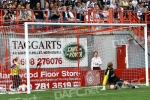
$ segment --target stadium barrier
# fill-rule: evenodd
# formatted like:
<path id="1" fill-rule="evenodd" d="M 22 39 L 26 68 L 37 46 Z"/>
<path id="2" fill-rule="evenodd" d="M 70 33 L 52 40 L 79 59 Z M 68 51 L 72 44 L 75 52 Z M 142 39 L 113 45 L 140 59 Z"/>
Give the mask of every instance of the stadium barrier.
<path id="1" fill-rule="evenodd" d="M 74 70 L 73 68 L 69 68 L 65 69 L 61 69 L 49 70 L 42 71 L 44 70 L 36 70 L 32 69 L 30 72 L 31 89 L 34 90 L 42 90 L 49 89 L 66 88 L 76 87 L 93 86 L 97 86 L 102 85 L 102 83 L 104 75 L 104 70 L 95 70 L 93 71 L 83 70 L 79 72 Z M 116 75 L 117 75 L 124 79 L 132 83 L 143 84 L 144 81 L 145 83 L 145 73 L 141 73 L 140 75 L 138 70 L 145 71 L 145 69 L 139 68 L 135 68 L 133 69 L 116 69 L 115 71 Z M 12 84 L 12 79 L 10 75 L 10 71 L 9 70 L 5 70 L 5 72 L 0 72 L 0 87 L 5 87 L 5 88 L 8 92 L 11 88 Z M 26 84 L 26 73 L 23 69 L 22 72 L 20 69 L 21 74 L 20 75 L 22 80 L 21 84 Z M 69 73 L 66 75 L 64 74 Z M 77 75 L 81 74 L 80 75 L 80 76 Z M 150 69 L 149 70 L 150 72 Z M 149 76 L 150 78 L 150 75 Z"/>
<path id="2" fill-rule="evenodd" d="M 55 19 L 53 18 L 49 19 L 48 14 L 54 12 L 54 11 L 41 10 L 27 10 L 19 9 L 21 10 L 15 9 L 0 9 L 0 26 L 15 26 L 15 29 L 16 33 L 22 33 L 23 31 L 24 30 L 20 30 L 20 26 L 23 26 L 23 23 L 26 22 L 40 22 L 38 21 L 47 22 L 64 23 L 66 22 L 73 23 L 109 23 L 147 23 L 148 25 L 148 35 L 150 35 L 150 29 L 149 31 L 150 23 L 150 13 L 148 12 L 146 12 L 142 13 L 140 17 L 139 17 L 137 12 L 135 12 L 128 10 L 121 11 L 119 10 L 114 10 L 110 9 L 105 11 L 101 10 L 102 11 L 93 10 L 76 12 L 77 11 L 70 11 L 73 13 L 74 17 L 75 18 L 70 18 L 70 20 L 67 20 L 64 16 L 64 12 L 63 10 L 57 11 L 59 15 L 59 18 Z M 8 10 L 6 11 L 12 11 L 14 12 L 14 16 L 13 20 L 4 20 L 3 15 L 4 15 L 4 11 Z M 142 32 L 143 28 L 141 27 L 137 27 L 139 28 L 133 28 L 133 31 L 142 39 L 143 37 Z M 35 13 L 40 11 L 43 13 L 43 17 L 45 13 L 45 17 L 44 17 L 40 19 L 36 19 L 35 17 Z M 108 29 L 111 31 L 116 28 L 112 27 Z M 28 16 L 27 12 L 30 12 L 30 16 L 28 19 L 27 14 Z M 20 18 L 20 13 L 22 13 L 21 17 Z M 49 30 L 48 26 L 46 29 Z M 104 29 L 103 31 L 105 31 Z"/>

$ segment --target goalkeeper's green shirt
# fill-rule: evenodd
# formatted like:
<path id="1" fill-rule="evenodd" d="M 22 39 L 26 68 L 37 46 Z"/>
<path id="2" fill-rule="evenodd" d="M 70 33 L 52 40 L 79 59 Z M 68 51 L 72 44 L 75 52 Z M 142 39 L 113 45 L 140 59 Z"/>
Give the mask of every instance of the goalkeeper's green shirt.
<path id="1" fill-rule="evenodd" d="M 13 75 L 19 75 L 19 70 L 20 66 L 21 65 L 17 64 L 12 68 L 11 73 Z"/>

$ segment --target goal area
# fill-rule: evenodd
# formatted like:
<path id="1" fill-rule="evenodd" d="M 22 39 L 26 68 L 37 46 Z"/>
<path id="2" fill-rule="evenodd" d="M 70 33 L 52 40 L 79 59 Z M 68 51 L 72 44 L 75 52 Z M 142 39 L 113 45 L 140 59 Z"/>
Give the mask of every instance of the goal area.
<path id="1" fill-rule="evenodd" d="M 114 23 L 110 24 L 88 23 L 56 23 L 34 22 L 25 22 L 23 26 L 18 26 L 15 31 L 10 28 L 2 27 L 0 28 L 5 32 L 0 35 L 1 53 L 1 57 L 5 56 L 7 60 L 8 65 L 12 67 L 15 58 L 18 57 L 20 61 L 19 63 L 20 65 L 19 73 L 21 78 L 20 91 L 27 91 L 27 95 L 31 93 L 31 90 L 46 90 L 50 89 L 71 88 L 77 87 L 98 86 L 102 86 L 103 76 L 104 78 L 104 72 L 107 67 L 107 62 L 113 62 L 113 66 L 116 75 L 124 80 L 128 81 L 134 84 L 140 84 L 144 85 L 149 86 L 149 71 L 150 62 L 148 62 L 149 55 L 148 51 L 148 47 L 147 36 L 147 25 L 145 24 L 133 23 L 135 24 L 122 24 Z M 0 79 L 3 80 L 0 85 L 3 86 L 9 91 L 13 85 L 13 82 L 10 74 L 10 67 L 6 70 L 1 68 L 0 75 Z M 91 70 L 91 61 L 94 55 L 94 51 L 98 51 L 98 57 L 100 57 L 103 63 L 99 65 L 99 69 Z M 1 67 L 5 66 L 6 62 L 5 60 L 5 64 L 1 64 Z M 138 31 L 140 27 L 140 35 Z M 7 50 L 7 54 L 4 52 Z"/>

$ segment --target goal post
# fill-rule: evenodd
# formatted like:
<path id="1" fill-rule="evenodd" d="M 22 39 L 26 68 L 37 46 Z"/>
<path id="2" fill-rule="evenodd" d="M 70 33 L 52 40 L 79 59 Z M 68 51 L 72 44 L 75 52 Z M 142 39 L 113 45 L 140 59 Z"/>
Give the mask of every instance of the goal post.
<path id="1" fill-rule="evenodd" d="M 27 78 L 27 94 L 30 94 L 31 93 L 30 84 L 30 72 L 29 59 L 28 61 L 29 57 L 29 52 L 28 48 L 27 48 L 29 44 L 28 43 L 28 23 L 25 22 L 24 26 L 25 24 L 25 38 L 26 48 L 25 52 L 26 50 L 26 64 Z"/>
<path id="2" fill-rule="evenodd" d="M 145 43 L 145 60 L 146 74 L 146 86 L 149 86 L 149 78 L 148 65 L 148 44 L 147 40 L 148 42 L 147 37 L 147 23 L 144 27 L 144 31 Z"/>
<path id="3" fill-rule="evenodd" d="M 39 27 L 42 26 L 48 27 L 49 30 L 49 27 L 54 26 L 65 26 L 63 27 L 70 25 L 68 26 L 79 27 L 79 26 L 83 27 L 81 26 L 85 27 L 89 27 L 89 26 L 94 28 L 97 27 L 102 27 L 100 26 L 107 27 L 111 27 L 109 26 L 116 27 L 121 27 L 119 26 L 126 27 L 134 27 L 143 26 L 144 28 L 144 45 L 145 49 L 144 51 L 145 57 L 144 55 L 145 59 L 144 57 L 145 61 L 144 59 L 145 66 L 144 64 L 145 68 L 146 84 L 146 86 L 149 86 L 149 74 L 148 69 L 149 71 L 148 66 L 148 49 L 147 34 L 147 24 L 130 24 L 126 23 L 120 24 L 112 23 L 106 24 L 102 23 L 98 24 L 100 23 L 53 23 L 37 22 L 25 22 L 24 25 L 25 38 L 26 50 L 25 48 L 26 56 L 25 54 L 26 58 L 25 56 L 26 60 L 26 64 L 27 78 L 27 94 L 30 94 L 31 93 L 30 84 L 30 72 L 29 59 L 28 61 L 29 57 L 29 51 L 28 46 L 29 48 L 28 40 L 29 42 L 29 36 L 28 38 L 29 34 L 28 35 L 29 31 L 29 26 L 31 27 L 37 25 L 39 25 Z M 80 65 L 78 61 L 78 63 L 78 68 Z M 74 32 L 77 34 L 78 36 L 78 32 Z M 64 28 L 60 29 L 63 30 L 63 29 Z M 50 32 L 49 34 L 51 34 Z"/>

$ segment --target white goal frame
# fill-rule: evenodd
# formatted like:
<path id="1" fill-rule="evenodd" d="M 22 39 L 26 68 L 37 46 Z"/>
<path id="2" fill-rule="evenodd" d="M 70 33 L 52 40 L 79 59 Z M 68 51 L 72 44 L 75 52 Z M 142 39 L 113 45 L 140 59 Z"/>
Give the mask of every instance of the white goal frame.
<path id="1" fill-rule="evenodd" d="M 132 24 L 124 23 L 119 24 L 121 23 L 107 23 L 109 24 L 101 23 L 54 23 L 38 22 L 25 22 L 24 25 L 25 38 L 26 46 L 26 63 L 27 79 L 27 94 L 30 94 L 31 93 L 30 84 L 30 71 L 29 64 L 29 60 L 27 60 L 29 57 L 29 52 L 28 48 L 27 48 L 29 44 L 28 43 L 28 25 L 48 25 L 59 26 L 63 25 L 61 26 L 68 26 L 66 25 L 75 26 L 131 26 L 133 27 L 138 26 L 142 26 L 144 27 L 144 31 L 145 45 L 145 65 L 146 69 L 145 67 L 146 77 L 146 86 L 149 86 L 149 78 L 148 74 L 149 76 L 148 72 L 149 74 L 148 69 L 148 49 L 147 34 L 147 24 L 142 24 L 136 23 Z"/>

